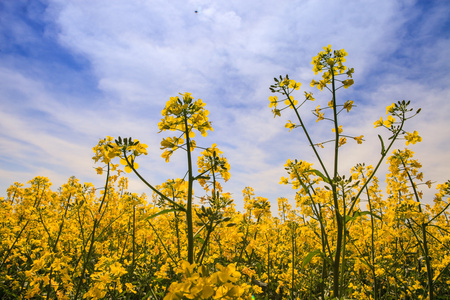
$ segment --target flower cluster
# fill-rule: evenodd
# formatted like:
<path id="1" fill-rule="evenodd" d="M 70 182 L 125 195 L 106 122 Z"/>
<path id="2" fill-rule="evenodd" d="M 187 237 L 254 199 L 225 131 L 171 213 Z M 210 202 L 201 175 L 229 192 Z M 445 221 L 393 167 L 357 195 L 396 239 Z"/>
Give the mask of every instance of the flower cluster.
<path id="1" fill-rule="evenodd" d="M 226 182 L 230 177 L 230 166 L 226 158 L 222 156 L 223 152 L 218 149 L 216 144 L 215 144 L 201 152 L 201 156 L 198 157 L 197 166 L 198 164 L 198 171 L 202 178 L 198 181 L 202 184 L 206 183 L 206 179 L 211 179 L 212 176 L 214 176 L 214 181 L 216 180 L 215 175 L 216 171 Z"/>
<path id="2" fill-rule="evenodd" d="M 270 96 L 269 99 L 270 102 L 269 107 L 273 107 L 273 111 L 274 117 L 281 116 L 281 111 L 282 111 L 288 108 L 295 109 L 299 107 L 298 102 L 292 95 L 293 92 L 300 89 L 301 83 L 289 78 L 287 74 L 284 78 L 281 76 L 278 78 L 275 77 L 274 79 L 276 83 L 269 88 L 273 92 L 279 92 L 285 97 L 279 101 L 277 96 Z M 307 100 L 314 101 L 315 99 L 312 93 L 304 93 L 305 100 L 300 106 Z M 278 103 L 282 102 L 284 103 L 284 107 L 278 109 Z"/>
<path id="3" fill-rule="evenodd" d="M 126 138 L 122 140 L 122 138 L 115 139 L 109 136 L 101 140 L 93 149 L 95 155 L 92 159 L 96 162 L 100 161 L 105 164 L 109 164 L 115 157 L 120 157 L 120 164 L 125 166 L 125 172 L 130 173 L 134 167 L 134 169 L 138 169 L 139 165 L 135 161 L 135 157 L 142 155 L 148 155 L 147 150 L 148 146 L 139 142 L 138 140 L 130 138 Z M 99 167 L 98 166 L 97 171 L 101 175 L 103 168 Z M 114 170 L 118 165 L 113 165 Z"/>
<path id="4" fill-rule="evenodd" d="M 165 150 L 162 156 L 168 162 L 170 157 L 177 148 L 189 147 L 191 152 L 196 146 L 195 140 L 191 139 L 195 137 L 195 133 L 194 129 L 200 132 L 202 136 L 207 136 L 207 132 L 208 130 L 212 131 L 213 129 L 208 119 L 209 111 L 204 108 L 205 104 L 201 99 L 195 100 L 189 92 L 184 94 L 179 94 L 183 97 L 170 97 L 170 100 L 166 104 L 161 114 L 164 117 L 158 125 L 160 132 L 165 131 L 176 131 L 180 132 L 180 136 L 171 137 L 163 139 L 161 143 L 161 149 Z"/>
<path id="5" fill-rule="evenodd" d="M 330 44 L 312 60 L 314 74 L 323 73 L 321 81 L 312 80 L 311 87 L 317 86 L 321 91 L 326 87 L 332 94 L 332 98 L 328 103 L 326 108 L 319 105 L 311 112 L 317 117 L 316 122 L 326 120 L 335 123 L 331 131 L 336 133 L 333 139 L 317 143 L 311 143 L 316 147 L 324 148 L 325 143 L 335 142 L 336 147 L 340 147 L 347 143 L 347 139 L 350 138 L 354 140 L 360 145 L 363 141 L 363 135 L 355 136 L 343 135 L 342 125 L 337 125 L 337 117 L 342 111 L 350 112 L 355 105 L 353 100 L 348 100 L 341 104 L 337 103 L 336 98 L 336 91 L 342 88 L 349 88 L 354 82 L 352 78 L 354 71 L 353 67 L 346 72 L 347 68 L 344 64 L 347 54 L 344 49 L 332 51 Z M 304 99 L 301 103 L 294 97 L 293 93 L 301 87 L 301 83 L 291 80 L 287 74 L 285 77 L 274 78 L 275 84 L 270 86 L 271 92 L 282 94 L 281 100 L 276 96 L 269 96 L 269 106 L 272 110 L 274 117 L 281 116 L 281 112 L 287 108 L 295 110 L 296 117 L 298 118 L 298 122 L 288 120 L 285 126 L 289 131 L 301 127 L 305 133 L 307 132 L 300 114 L 300 108 L 308 101 L 315 101 L 312 92 L 304 91 Z M 332 117 L 325 116 L 326 110 L 331 110 Z M 280 102 L 284 102 L 284 107 L 277 107 Z M 347 79 L 341 81 L 340 76 L 347 76 Z M 309 137 L 310 142 L 312 137 Z"/>
<path id="6" fill-rule="evenodd" d="M 344 49 L 338 50 L 332 50 L 330 45 L 326 46 L 328 47 L 323 47 L 324 51 L 321 51 L 318 55 L 314 57 L 311 63 L 313 66 L 313 70 L 316 75 L 323 72 L 322 79 L 318 81 L 314 80 L 311 81 L 311 87 L 316 86 L 319 90 L 323 90 L 328 84 L 332 83 L 332 79 L 336 76 L 345 74 L 349 78 L 341 81 L 343 87 L 347 88 L 354 84 L 354 80 L 352 79 L 352 75 L 354 71 L 353 67 L 346 72 L 347 68 L 343 63 L 347 60 L 345 58 L 348 54 Z"/>
<path id="7" fill-rule="evenodd" d="M 250 292 L 251 288 L 249 284 L 238 282 L 241 276 L 241 275 L 236 269 L 235 264 L 230 264 L 225 267 L 220 264 L 215 265 L 216 272 L 209 274 L 208 269 L 203 266 L 199 268 L 196 264 L 190 265 L 188 262 L 184 261 L 180 265 L 177 271 L 178 274 L 182 274 L 182 278 L 181 282 L 173 282 L 168 289 L 168 293 L 163 300 L 199 299 L 252 299 Z"/>

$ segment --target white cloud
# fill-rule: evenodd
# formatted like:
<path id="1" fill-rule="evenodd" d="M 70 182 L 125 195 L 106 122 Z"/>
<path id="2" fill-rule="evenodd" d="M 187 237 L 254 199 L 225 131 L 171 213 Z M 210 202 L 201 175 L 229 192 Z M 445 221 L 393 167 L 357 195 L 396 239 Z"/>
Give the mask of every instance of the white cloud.
<path id="1" fill-rule="evenodd" d="M 289 157 L 315 161 L 299 129 L 289 133 L 284 124 L 295 116 L 290 113 L 274 120 L 268 106 L 269 87 L 274 76 L 287 73 L 303 83 L 302 89 L 308 90 L 312 76 L 310 60 L 325 45 L 346 49 L 349 54 L 348 65 L 355 68 L 355 87 L 339 92 L 339 100 L 353 99 L 358 107 L 342 120 L 347 133 L 357 135 L 364 134 L 367 140 L 362 146 L 350 141 L 343 148 L 342 173 L 361 160 L 372 164 L 379 154 L 379 143 L 373 122 L 384 114 L 386 106 L 396 100 L 412 99 L 415 107 L 422 106 L 423 112 L 411 122 L 411 128 L 419 131 L 424 138 L 423 144 L 417 146 L 417 153 L 424 161 L 424 166 L 435 180 L 446 180 L 445 166 L 449 164 L 447 119 L 449 89 L 445 84 L 450 77 L 441 69 L 448 66 L 449 39 L 437 35 L 433 43 L 421 44 L 445 19 L 444 8 L 428 12 L 436 17 L 419 26 L 415 38 L 407 36 L 411 20 L 421 15 L 414 1 L 283 1 L 275 4 L 271 1 L 121 1 L 56 1 L 49 1 L 45 15 L 47 39 L 53 39 L 68 53 L 86 62 L 83 71 L 62 72 L 53 76 L 66 87 L 59 86 L 44 76 L 51 61 L 32 58 L 25 62 L 11 54 L 0 65 L 0 76 L 7 85 L 0 89 L 0 96 L 8 100 L 2 103 L 2 126 L 9 129 L 2 137 L 2 161 L 14 161 L 19 165 L 0 168 L 2 182 L 11 183 L 9 176 L 25 181 L 42 171 L 51 174 L 54 182 L 65 182 L 70 174 L 96 181 L 92 168 L 91 149 L 100 138 L 109 135 L 132 136 L 150 144 L 150 155 L 141 162 L 142 173 L 157 184 L 170 177 L 183 177 L 184 157 L 180 154 L 168 165 L 160 159 L 159 143 L 163 135 L 157 135 L 160 112 L 167 100 L 179 92 L 189 92 L 206 102 L 215 131 L 200 141 L 206 145 L 216 142 L 229 160 L 232 169 L 230 182 L 224 186 L 236 195 L 236 203 L 241 199 L 241 190 L 248 185 L 253 186 L 257 194 L 269 197 L 274 207 L 277 195 L 292 195 L 291 188 L 277 185 L 283 173 L 283 164 Z M 317 100 L 302 110 L 302 117 L 311 124 L 314 141 L 319 142 L 332 132 L 326 123 L 317 123 L 309 111 L 318 105 L 325 106 L 330 94 L 316 92 Z M 29 26 L 12 18 L 9 29 L 16 38 L 15 43 L 32 43 L 41 38 Z M 78 78 L 90 75 L 86 81 L 98 90 L 84 94 L 85 82 Z M 143 189 L 143 185 L 133 178 L 130 188 Z M 26 33 L 26 41 L 18 39 L 20 31 Z M 77 93 L 67 92 L 72 83 Z M 55 161 L 49 167 L 48 157 Z M 414 48 L 409 44 L 414 39 Z"/>

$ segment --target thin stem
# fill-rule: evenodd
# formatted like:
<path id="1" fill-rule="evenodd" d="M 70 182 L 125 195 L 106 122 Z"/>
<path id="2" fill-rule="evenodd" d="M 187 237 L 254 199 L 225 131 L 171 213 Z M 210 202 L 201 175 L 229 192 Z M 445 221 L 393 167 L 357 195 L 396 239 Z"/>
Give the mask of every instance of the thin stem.
<path id="1" fill-rule="evenodd" d="M 332 79 L 332 99 L 334 119 L 335 139 L 334 164 L 333 179 L 334 180 L 330 181 L 332 190 L 334 207 L 336 219 L 337 234 L 336 241 L 336 248 L 334 260 L 333 265 L 333 296 L 339 298 L 340 294 L 339 293 L 339 272 L 341 252 L 342 247 L 343 231 L 344 230 L 343 219 L 340 213 L 338 197 L 336 182 L 338 175 L 339 147 L 339 129 L 337 117 L 336 98 L 336 94 L 334 72 L 333 67 L 330 68 Z"/>
<path id="2" fill-rule="evenodd" d="M 184 120 L 186 143 L 187 147 L 188 173 L 188 191 L 187 200 L 186 217 L 187 227 L 188 249 L 188 262 L 193 265 L 194 261 L 194 241 L 193 236 L 194 234 L 193 229 L 192 209 L 193 187 L 193 181 L 194 181 L 192 164 L 191 149 L 191 144 L 189 134 L 188 118 L 186 112 L 184 112 Z"/>

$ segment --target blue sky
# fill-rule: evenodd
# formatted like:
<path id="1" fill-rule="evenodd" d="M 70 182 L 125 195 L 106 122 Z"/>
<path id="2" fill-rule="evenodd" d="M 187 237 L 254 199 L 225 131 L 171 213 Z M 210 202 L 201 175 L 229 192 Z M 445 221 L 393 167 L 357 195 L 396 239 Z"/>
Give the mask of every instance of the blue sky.
<path id="1" fill-rule="evenodd" d="M 385 107 L 398 100 L 411 100 L 415 108 L 422 107 L 422 113 L 407 125 L 407 131 L 418 130 L 424 141 L 411 147 L 424 166 L 425 180 L 443 182 L 449 179 L 450 147 L 450 74 L 450 3 L 446 1 L 348 1 L 229 1 L 195 0 L 190 1 L 94 0 L 65 1 L 61 0 L 35 1 L 16 0 L 0 2 L 0 195 L 5 196 L 7 187 L 16 181 L 25 183 L 37 175 L 50 177 L 55 189 L 73 176 L 101 187 L 105 178 L 95 174 L 92 149 L 100 138 L 107 136 L 132 136 L 149 145 L 149 155 L 139 159 L 141 173 L 155 185 L 169 178 L 183 177 L 185 171 L 185 156 L 180 151 L 167 165 L 161 157 L 160 142 L 166 134 L 157 134 L 160 113 L 169 97 L 188 92 L 206 102 L 215 132 L 197 140 L 198 145 L 208 146 L 216 142 L 231 164 L 231 178 L 223 188 L 232 193 L 238 208 L 242 207 L 242 188 L 252 186 L 258 196 L 267 197 L 276 207 L 276 198 L 282 196 L 293 199 L 294 191 L 289 187 L 278 184 L 281 176 L 285 176 L 283 165 L 287 159 L 296 158 L 314 162 L 314 158 L 300 130 L 289 132 L 283 125 L 294 116 L 286 114 L 274 119 L 268 105 L 273 76 L 288 74 L 303 84 L 301 90 L 314 91 L 317 101 L 302 111 L 316 142 L 326 140 L 331 133 L 330 124 L 316 122 L 309 110 L 327 103 L 330 95 L 310 88 L 309 84 L 314 77 L 310 60 L 329 43 L 335 49 L 344 48 L 348 53 L 347 65 L 355 68 L 355 86 L 338 94 L 338 101 L 353 100 L 357 106 L 341 120 L 347 135 L 365 135 L 366 142 L 362 145 L 350 142 L 342 149 L 341 174 L 349 174 L 349 168 L 360 162 L 375 163 L 380 152 L 377 134 L 387 134 L 381 128 L 373 129 L 373 122 L 385 115 Z M 130 191 L 148 192 L 134 176 L 130 176 Z M 429 190 L 427 201 L 431 202 L 433 192 Z M 405 143 L 399 140 L 397 147 L 404 148 Z"/>

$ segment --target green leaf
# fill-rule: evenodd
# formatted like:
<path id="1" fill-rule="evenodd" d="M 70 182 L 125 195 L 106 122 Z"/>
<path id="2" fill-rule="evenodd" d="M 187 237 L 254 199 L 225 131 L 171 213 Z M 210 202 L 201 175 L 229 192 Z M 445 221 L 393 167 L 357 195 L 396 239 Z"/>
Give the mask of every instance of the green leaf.
<path id="1" fill-rule="evenodd" d="M 379 134 L 378 136 L 381 142 L 382 147 L 381 154 L 382 155 L 386 154 L 385 153 L 385 147 L 384 142 L 381 136 Z"/>
<path id="2" fill-rule="evenodd" d="M 311 169 L 311 170 L 306 171 L 303 173 L 313 173 L 323 179 L 323 181 L 329 184 L 330 184 L 330 182 L 327 177 L 324 176 L 320 171 L 315 169 Z"/>
<path id="3" fill-rule="evenodd" d="M 366 215 L 371 214 L 370 211 L 357 211 L 353 213 L 353 215 L 354 217 L 358 217 Z"/>
<path id="4" fill-rule="evenodd" d="M 321 251 L 317 249 L 307 254 L 307 256 L 303 259 L 302 266 L 303 267 L 305 267 L 312 259 L 314 257 L 319 254 L 321 254 Z"/>
<path id="5" fill-rule="evenodd" d="M 149 220 L 158 216 L 161 215 L 176 211 L 182 211 L 179 209 L 166 209 L 164 210 L 163 210 L 146 218 L 145 219 L 145 220 Z"/>
<path id="6" fill-rule="evenodd" d="M 371 211 L 357 211 L 353 213 L 353 217 L 352 215 L 351 217 L 347 215 L 345 218 L 345 223 L 356 220 L 357 218 L 362 216 L 369 215 L 373 216 L 373 217 L 378 219 L 381 220 L 381 217 L 375 214 L 370 212 Z"/>
<path id="7" fill-rule="evenodd" d="M 356 220 L 356 217 L 352 217 L 347 215 L 345 217 L 345 223 L 346 223 Z"/>
<path id="8" fill-rule="evenodd" d="M 203 244 L 205 242 L 203 238 L 201 236 L 197 235 L 193 237 L 195 238 L 194 239 L 199 241 Z"/>

